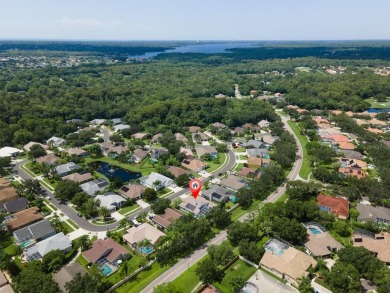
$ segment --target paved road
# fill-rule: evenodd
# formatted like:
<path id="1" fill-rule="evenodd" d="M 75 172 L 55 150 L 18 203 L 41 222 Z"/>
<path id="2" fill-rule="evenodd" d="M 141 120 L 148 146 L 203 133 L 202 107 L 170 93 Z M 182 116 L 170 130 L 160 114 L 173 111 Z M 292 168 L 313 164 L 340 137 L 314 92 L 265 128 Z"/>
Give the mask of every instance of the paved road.
<path id="1" fill-rule="evenodd" d="M 160 284 L 170 282 L 182 274 L 183 272 L 202 258 L 207 254 L 207 246 L 214 244 L 219 244 L 227 239 L 227 233 L 225 229 L 219 233 L 213 238 L 200 248 L 198 249 L 190 255 L 180 261 L 148 285 L 145 289 L 140 292 L 145 293 L 149 293 L 153 291 L 153 288 Z M 302 147 L 298 139 L 293 131 L 288 124 L 285 117 L 281 116 L 282 121 L 285 125 L 285 128 L 293 135 L 297 142 L 298 148 L 297 155 L 297 159 L 292 169 L 287 177 L 289 180 L 293 180 L 297 178 L 302 164 Z M 284 182 L 279 188 L 270 195 L 268 197 L 264 202 L 274 202 L 285 193 L 286 189 Z M 249 217 L 249 213 L 245 213 L 238 221 L 243 222 Z"/>
<path id="2" fill-rule="evenodd" d="M 95 225 L 91 223 L 85 219 L 81 217 L 77 216 L 77 212 L 72 208 L 66 205 L 62 204 L 56 199 L 51 191 L 44 186 L 41 188 L 46 191 L 46 196 L 49 196 L 52 204 L 67 216 L 81 228 L 91 232 L 100 232 L 117 229 L 117 223 L 114 223 L 102 226 Z M 224 173 L 232 169 L 236 161 L 235 155 L 233 151 L 229 150 L 228 154 L 229 156 L 229 160 L 227 164 L 217 172 L 220 173 Z M 32 179 L 34 178 L 24 171 L 20 166 L 27 162 L 27 159 L 16 164 L 14 168 L 22 179 Z M 150 206 L 139 210 L 128 217 L 128 221 L 134 219 L 142 213 L 150 211 Z M 172 200 L 190 191 L 188 189 L 184 189 L 167 197 Z M 212 178 L 206 178 L 201 181 L 206 182 Z"/>

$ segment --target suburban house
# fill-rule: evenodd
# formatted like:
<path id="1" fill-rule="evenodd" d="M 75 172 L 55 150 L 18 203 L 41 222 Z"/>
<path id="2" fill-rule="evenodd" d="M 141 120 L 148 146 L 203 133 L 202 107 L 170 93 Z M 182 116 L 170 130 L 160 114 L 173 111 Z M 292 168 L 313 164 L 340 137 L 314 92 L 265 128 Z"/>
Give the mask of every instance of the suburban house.
<path id="1" fill-rule="evenodd" d="M 311 222 L 304 225 L 307 230 L 308 236 L 307 241 L 304 245 L 310 253 L 312 255 L 318 257 L 325 258 L 329 258 L 332 254 L 345 247 L 334 239 L 326 229 L 317 223 Z"/>
<path id="2" fill-rule="evenodd" d="M 48 146 L 52 146 L 59 147 L 66 144 L 66 140 L 65 139 L 53 136 L 54 137 L 49 138 L 46 142 L 46 143 Z"/>
<path id="3" fill-rule="evenodd" d="M 363 155 L 359 152 L 352 150 L 343 150 L 342 152 L 346 158 L 353 159 L 361 160 L 363 159 Z"/>
<path id="4" fill-rule="evenodd" d="M 245 177 L 260 178 L 261 174 L 262 173 L 256 173 L 256 171 L 252 169 L 247 167 L 243 167 L 236 175 L 243 177 Z"/>
<path id="5" fill-rule="evenodd" d="M 138 163 L 142 161 L 143 159 L 147 157 L 148 153 L 148 152 L 141 149 L 135 149 L 132 154 L 133 159 L 135 163 Z"/>
<path id="6" fill-rule="evenodd" d="M 193 133 L 192 135 L 193 141 L 201 142 L 205 142 L 210 140 L 210 136 L 209 138 L 205 133 L 201 132 L 197 132 L 199 133 Z"/>
<path id="7" fill-rule="evenodd" d="M 0 204 L 14 200 L 18 198 L 17 192 L 15 188 L 12 186 L 10 186 L 8 182 L 2 176 L 0 179 Z"/>
<path id="8" fill-rule="evenodd" d="M 55 168 L 56 173 L 61 177 L 67 175 L 76 171 L 82 168 L 81 166 L 74 163 L 74 162 L 70 162 L 65 164 L 59 165 L 56 167 Z"/>
<path id="9" fill-rule="evenodd" d="M 0 157 L 9 157 L 13 158 L 22 153 L 23 153 L 23 151 L 19 149 L 12 147 L 2 147 L 4 148 L 0 148 Z"/>
<path id="10" fill-rule="evenodd" d="M 163 229 L 167 229 L 171 223 L 179 218 L 184 215 L 182 212 L 176 209 L 170 208 L 166 208 L 164 214 L 160 215 L 155 215 L 152 219 L 151 221 L 158 226 Z"/>
<path id="11" fill-rule="evenodd" d="M 367 164 L 363 161 L 355 159 L 344 158 L 340 158 L 340 168 L 338 169 L 339 173 L 343 174 L 347 176 L 353 176 L 358 178 L 359 179 L 366 177 L 367 177 L 368 173 L 365 171 L 367 167 Z"/>
<path id="12" fill-rule="evenodd" d="M 82 123 L 83 121 L 83 119 L 76 118 L 72 118 L 74 119 L 66 120 L 66 123 Z"/>
<path id="13" fill-rule="evenodd" d="M 320 135 L 323 141 L 332 143 L 333 144 L 338 144 L 344 142 L 350 142 L 350 139 L 344 135 L 340 134 L 329 134 L 327 135 Z"/>
<path id="14" fill-rule="evenodd" d="M 317 203 L 319 207 L 322 211 L 330 212 L 340 219 L 344 219 L 344 220 L 348 219 L 349 215 L 349 203 L 346 199 L 342 198 L 339 198 L 325 195 L 320 193 L 317 197 Z"/>
<path id="15" fill-rule="evenodd" d="M 156 190 L 159 190 L 170 186 L 174 184 L 174 180 L 158 173 L 152 172 L 151 174 L 141 179 L 141 184 L 147 187 L 152 188 Z M 154 183 L 158 182 L 159 184 L 157 185 Z"/>
<path id="16" fill-rule="evenodd" d="M 240 135 L 244 133 L 244 131 L 245 133 L 244 128 L 240 127 L 236 127 L 233 131 L 234 134 L 236 135 Z"/>
<path id="17" fill-rule="evenodd" d="M 167 168 L 167 172 L 168 171 L 176 178 L 180 177 L 179 176 L 184 174 L 188 176 L 191 174 L 188 170 L 185 170 L 179 167 L 175 166 L 171 166 Z"/>
<path id="18" fill-rule="evenodd" d="M 94 119 L 90 121 L 91 126 L 92 125 L 96 125 L 98 126 L 104 123 L 105 121 L 105 119 Z"/>
<path id="19" fill-rule="evenodd" d="M 13 213 L 21 211 L 26 209 L 29 207 L 29 203 L 28 202 L 25 198 L 21 197 L 22 198 L 19 198 L 0 204 L 0 212 Z M 0 192 L 1 194 L 1 190 Z"/>
<path id="20" fill-rule="evenodd" d="M 209 154 L 212 158 L 216 158 L 218 154 L 217 150 L 212 146 L 198 146 L 200 147 L 196 147 L 195 149 L 199 158 L 202 158 L 205 154 Z"/>
<path id="21" fill-rule="evenodd" d="M 115 125 L 113 128 L 114 132 L 119 132 L 126 129 L 130 129 L 131 128 L 130 125 L 124 124 L 117 124 L 119 125 Z"/>
<path id="22" fill-rule="evenodd" d="M 188 141 L 188 139 L 184 134 L 180 133 L 175 133 L 175 139 L 179 141 L 181 141 L 185 143 L 189 142 Z"/>
<path id="23" fill-rule="evenodd" d="M 390 265 L 390 234 L 386 232 L 382 232 L 378 234 L 376 234 L 366 231 L 358 229 L 355 229 L 353 236 L 353 246 L 359 247 L 361 246 L 374 253 L 377 258 L 382 261 L 388 265 Z"/>
<path id="24" fill-rule="evenodd" d="M 122 123 L 122 119 L 120 118 L 113 118 L 115 119 L 111 119 L 113 125 L 118 125 Z"/>
<path id="25" fill-rule="evenodd" d="M 151 144 L 156 143 L 160 140 L 159 139 L 164 135 L 161 133 L 159 133 L 155 135 L 151 138 L 150 142 Z"/>
<path id="26" fill-rule="evenodd" d="M 190 133 L 195 133 L 199 132 L 201 128 L 198 126 L 191 126 L 188 128 Z"/>
<path id="27" fill-rule="evenodd" d="M 372 127 L 376 127 L 380 128 L 384 127 L 388 125 L 385 121 L 382 121 L 375 118 L 374 118 L 369 121 L 370 125 L 374 126 Z"/>
<path id="28" fill-rule="evenodd" d="M 123 236 L 123 240 L 128 243 L 129 246 L 133 248 L 138 248 L 138 243 L 144 240 L 149 240 L 151 245 L 155 245 L 158 240 L 162 237 L 166 235 L 155 227 L 147 223 L 144 223 L 137 227 L 134 226 L 129 229 L 128 229 L 126 234 Z"/>
<path id="29" fill-rule="evenodd" d="M 230 200 L 234 195 L 234 193 L 228 189 L 225 188 L 217 185 L 210 185 L 208 189 L 202 191 L 201 195 L 205 198 L 211 201 L 211 200 L 215 201 L 219 203 L 224 201 L 226 202 Z"/>
<path id="30" fill-rule="evenodd" d="M 255 133 L 254 135 L 256 140 L 258 140 L 269 146 L 275 143 L 275 141 L 279 139 L 279 137 L 275 136 L 273 136 L 269 133 Z"/>
<path id="31" fill-rule="evenodd" d="M 354 144 L 350 142 L 340 142 L 339 144 L 338 142 L 338 147 L 341 151 L 346 150 L 354 150 L 356 148 Z"/>
<path id="32" fill-rule="evenodd" d="M 88 250 L 82 252 L 83 257 L 90 263 L 94 264 L 102 261 L 106 261 L 110 264 L 116 267 L 119 260 L 125 260 L 130 257 L 129 251 L 111 238 L 105 239 L 99 239 L 92 244 L 92 248 Z"/>
<path id="33" fill-rule="evenodd" d="M 241 188 L 245 188 L 247 186 L 247 182 L 241 178 L 237 176 L 233 175 L 228 175 L 228 177 L 221 180 L 220 185 L 233 190 L 236 191 Z"/>
<path id="34" fill-rule="evenodd" d="M 193 197 L 188 196 L 184 198 L 180 204 L 180 209 L 186 212 L 193 214 L 196 218 L 204 215 L 212 208 L 216 206 L 217 205 L 207 200 L 202 197 L 198 197 L 195 201 Z"/>
<path id="35" fill-rule="evenodd" d="M 107 208 L 110 213 L 116 211 L 116 210 L 121 208 L 123 203 L 123 202 L 127 201 L 122 197 L 112 192 L 109 192 L 104 194 L 98 195 L 95 197 L 95 201 L 99 200 L 100 202 L 100 206 L 103 207 Z"/>
<path id="36" fill-rule="evenodd" d="M 126 185 L 121 187 L 120 189 L 120 193 L 124 196 L 130 199 L 140 199 L 145 191 L 146 189 L 147 188 L 143 185 L 139 184 L 133 184 L 126 186 Z"/>
<path id="37" fill-rule="evenodd" d="M 40 143 L 34 142 L 31 142 L 27 143 L 27 144 L 23 146 L 23 150 L 28 152 L 30 151 L 32 146 L 34 145 L 38 145 L 42 147 L 44 150 L 48 150 L 49 148 L 48 146 Z"/>
<path id="38" fill-rule="evenodd" d="M 254 148 L 256 149 L 246 149 L 246 155 L 249 157 L 258 157 L 263 158 L 261 157 L 266 157 L 270 154 L 269 153 L 267 149 L 258 149 Z"/>
<path id="39" fill-rule="evenodd" d="M 79 156 L 84 157 L 88 155 L 88 152 L 80 148 L 71 148 L 67 150 L 68 155 L 73 156 Z"/>
<path id="40" fill-rule="evenodd" d="M 60 158 L 58 157 L 53 153 L 51 154 L 49 154 L 36 158 L 35 161 L 40 164 L 53 165 L 54 165 L 60 161 Z"/>
<path id="41" fill-rule="evenodd" d="M 183 153 L 186 157 L 188 159 L 193 159 L 194 157 L 192 150 L 187 148 L 181 147 L 180 148 L 180 153 Z"/>
<path id="42" fill-rule="evenodd" d="M 113 146 L 106 151 L 107 156 L 111 158 L 115 158 L 119 155 L 123 153 L 125 153 L 129 151 L 128 147 L 127 146 L 123 146 L 119 145 L 120 146 Z"/>
<path id="43" fill-rule="evenodd" d="M 262 158 L 258 157 L 248 157 L 247 161 L 247 165 L 249 168 L 256 169 L 260 168 L 262 165 Z"/>
<path id="44" fill-rule="evenodd" d="M 161 156 L 168 155 L 169 153 L 168 149 L 164 148 L 156 148 L 158 149 L 153 149 L 151 155 L 151 161 L 156 162 L 160 159 Z"/>
<path id="45" fill-rule="evenodd" d="M 186 159 L 180 164 L 184 167 L 192 171 L 197 172 L 197 173 L 202 171 L 206 169 L 207 165 L 203 162 L 199 160 L 195 159 L 191 160 L 190 159 Z"/>
<path id="46" fill-rule="evenodd" d="M 262 120 L 258 122 L 258 126 L 261 128 L 265 128 L 269 127 L 270 123 L 270 122 L 266 120 Z"/>
<path id="47" fill-rule="evenodd" d="M 101 178 L 91 181 L 87 182 L 80 185 L 80 188 L 89 195 L 92 196 L 93 196 L 98 192 L 102 192 L 109 184 L 110 183 L 106 180 L 102 178 Z"/>
<path id="48" fill-rule="evenodd" d="M 139 132 L 134 134 L 133 133 L 132 138 L 136 139 L 140 139 L 141 140 L 146 138 L 148 134 L 147 133 L 143 133 Z"/>
<path id="49" fill-rule="evenodd" d="M 374 128 L 368 127 L 370 128 L 365 129 L 368 131 L 372 133 L 379 134 L 384 133 L 384 131 L 380 129 Z"/>
<path id="50" fill-rule="evenodd" d="M 66 287 L 65 289 L 65 284 L 73 280 L 78 273 L 82 276 L 86 274 L 86 271 L 79 263 L 75 262 L 69 264 L 56 273 L 54 273 L 53 277 L 54 281 L 58 284 L 62 292 L 67 292 Z"/>
<path id="51" fill-rule="evenodd" d="M 309 274 L 308 269 L 317 265 L 317 261 L 313 257 L 306 254 L 285 243 L 275 239 L 271 239 L 264 245 L 265 253 L 260 261 L 260 266 L 297 287 L 299 286 L 300 280 L 301 277 L 305 277 Z"/>
<path id="52" fill-rule="evenodd" d="M 64 175 L 61 179 L 65 181 L 66 180 L 74 181 L 80 184 L 82 184 L 89 181 L 93 180 L 93 176 L 89 172 L 87 173 L 75 173 L 65 176 Z"/>
<path id="53" fill-rule="evenodd" d="M 43 240 L 56 234 L 56 232 L 52 226 L 49 220 L 45 219 L 43 220 L 13 232 L 13 236 L 15 239 L 15 244 L 19 246 L 20 245 L 28 241 L 28 246 L 35 243 L 36 242 Z M 27 247 L 25 245 L 23 248 Z"/>
<path id="54" fill-rule="evenodd" d="M 105 155 L 107 156 L 110 149 L 115 146 L 114 144 L 108 141 L 104 141 L 106 142 L 103 142 L 99 144 L 101 149 L 104 154 Z"/>
<path id="55" fill-rule="evenodd" d="M 375 207 L 370 205 L 366 205 L 358 202 L 356 208 L 359 213 L 359 217 L 358 215 L 357 220 L 359 222 L 365 222 L 372 221 L 381 224 L 389 225 L 390 223 L 390 210 L 389 208 L 381 207 Z"/>
<path id="56" fill-rule="evenodd" d="M 61 232 L 43 240 L 28 248 L 24 253 L 28 261 L 39 259 L 43 257 L 48 253 L 54 250 L 60 250 L 65 252 L 69 252 L 72 247 L 72 243 L 68 236 Z"/>
<path id="57" fill-rule="evenodd" d="M 219 129 L 223 129 L 228 128 L 225 124 L 218 122 L 216 122 L 212 124 L 212 126 Z"/>
<path id="58" fill-rule="evenodd" d="M 39 207 L 31 207 L 31 208 L 24 210 L 8 216 L 6 216 L 3 222 L 10 233 L 11 232 L 20 229 L 30 224 L 34 223 L 43 219 L 42 215 L 39 211 Z"/>
<path id="59" fill-rule="evenodd" d="M 256 140 L 250 140 L 242 144 L 243 147 L 250 148 L 255 148 L 260 149 L 265 147 L 264 143 L 260 141 Z"/>

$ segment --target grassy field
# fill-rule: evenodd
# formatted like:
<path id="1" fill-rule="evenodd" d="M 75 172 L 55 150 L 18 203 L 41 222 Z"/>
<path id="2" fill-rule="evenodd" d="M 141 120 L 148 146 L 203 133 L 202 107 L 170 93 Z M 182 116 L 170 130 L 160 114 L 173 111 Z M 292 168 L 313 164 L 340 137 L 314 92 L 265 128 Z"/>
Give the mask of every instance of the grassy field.
<path id="1" fill-rule="evenodd" d="M 73 226 L 77 228 L 80 227 L 70 219 L 66 220 Z"/>
<path id="2" fill-rule="evenodd" d="M 311 169 L 309 157 L 307 153 L 306 145 L 308 142 L 308 138 L 300 133 L 300 130 L 297 124 L 291 121 L 288 121 L 289 126 L 290 126 L 298 138 L 302 146 L 303 150 L 303 159 L 302 166 L 298 175 L 304 179 L 308 179 L 309 174 L 312 172 L 312 167 Z"/>
<path id="3" fill-rule="evenodd" d="M 122 216 L 123 215 L 127 214 L 135 210 L 140 208 L 141 207 L 137 204 L 133 204 L 133 205 L 125 207 L 119 210 L 119 212 Z"/>
<path id="4" fill-rule="evenodd" d="M 243 261 L 239 259 L 231 265 L 225 272 L 224 276 L 220 283 L 218 282 L 213 283 L 214 286 L 222 292 L 231 292 L 232 290 L 232 286 L 230 285 L 232 281 L 235 277 L 241 276 L 246 280 L 247 280 L 256 272 L 256 268 L 253 267 L 247 264 Z"/>
<path id="5" fill-rule="evenodd" d="M 206 170 L 207 172 L 211 173 L 218 169 L 219 168 L 224 164 L 226 158 L 226 154 L 224 153 L 219 153 L 219 157 L 217 161 L 211 160 L 213 161 L 207 161 L 208 168 Z"/>
<path id="6" fill-rule="evenodd" d="M 193 265 L 172 282 L 175 286 L 177 288 L 182 292 L 185 293 L 190 293 L 200 281 L 198 276 L 197 276 L 195 272 L 197 268 L 199 263 L 209 256 L 207 255 L 201 259 L 195 264 Z"/>
<path id="7" fill-rule="evenodd" d="M 281 197 L 276 200 L 276 202 L 285 202 L 288 198 L 288 196 L 285 192 Z"/>
<path id="8" fill-rule="evenodd" d="M 372 98 L 365 100 L 369 103 L 370 103 L 372 108 L 390 108 L 390 98 L 388 97 L 386 102 L 378 102 L 376 101 Z"/>
<path id="9" fill-rule="evenodd" d="M 231 218 L 233 222 L 237 221 L 240 217 L 246 213 L 250 212 L 256 209 L 261 202 L 260 200 L 256 200 L 252 203 L 251 207 L 245 210 L 240 207 L 240 206 L 231 212 Z"/>
<path id="10" fill-rule="evenodd" d="M 75 228 L 72 228 L 69 224 L 64 221 L 60 223 L 62 224 L 61 225 L 64 230 L 64 234 L 68 234 L 76 230 L 73 229 Z"/>

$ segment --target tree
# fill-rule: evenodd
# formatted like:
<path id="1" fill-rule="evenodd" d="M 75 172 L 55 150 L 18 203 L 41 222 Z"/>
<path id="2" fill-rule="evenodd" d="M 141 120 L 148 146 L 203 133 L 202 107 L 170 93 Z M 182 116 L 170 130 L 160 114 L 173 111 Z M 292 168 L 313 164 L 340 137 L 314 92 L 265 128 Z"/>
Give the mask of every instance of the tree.
<path id="1" fill-rule="evenodd" d="M 318 184 L 311 182 L 306 182 L 299 180 L 295 180 L 297 181 L 289 181 L 287 184 L 286 188 L 286 192 L 288 195 L 290 200 L 294 200 L 292 199 L 303 201 L 308 200 L 312 198 L 318 194 L 319 188 Z"/>
<path id="2" fill-rule="evenodd" d="M 169 207 L 171 204 L 171 200 L 167 198 L 162 198 L 164 199 L 157 199 L 151 206 L 154 213 L 160 215 L 165 213 L 165 209 Z"/>
<path id="3" fill-rule="evenodd" d="M 35 196 L 39 194 L 41 190 L 41 188 L 40 184 L 38 180 L 30 179 L 25 179 L 17 188 L 18 194 L 24 197 L 26 197 L 27 200 L 31 201 L 35 199 Z"/>
<path id="4" fill-rule="evenodd" d="M 253 262 L 253 263 L 257 263 L 261 260 L 260 259 L 264 253 L 264 248 L 259 248 L 254 241 L 249 241 L 246 239 L 244 239 L 239 242 L 239 251 L 240 255 Z"/>
<path id="5" fill-rule="evenodd" d="M 110 141 L 117 145 L 120 144 L 124 143 L 124 140 L 121 135 L 117 133 L 113 133 L 110 137 Z"/>
<path id="6" fill-rule="evenodd" d="M 11 163 L 11 157 L 0 157 L 0 173 L 3 173 L 5 168 L 6 168 L 10 167 Z"/>
<path id="7" fill-rule="evenodd" d="M 207 249 L 211 259 L 218 265 L 216 266 L 224 266 L 230 262 L 233 259 L 234 255 L 232 251 L 232 248 L 226 243 L 221 243 L 223 244 L 217 246 L 215 245 L 210 245 Z"/>
<path id="8" fill-rule="evenodd" d="M 248 223 L 235 222 L 227 228 L 227 235 L 228 239 L 231 243 L 233 246 L 237 246 L 241 240 L 246 239 L 250 241 L 254 241 L 256 240 L 258 235 L 256 230 L 252 225 Z"/>
<path id="9" fill-rule="evenodd" d="M 160 190 L 162 187 L 162 182 L 159 180 L 157 180 L 152 183 L 152 184 L 155 190 Z"/>
<path id="10" fill-rule="evenodd" d="M 65 287 L 68 293 L 98 293 L 98 284 L 94 278 L 90 275 L 86 273 L 86 274 L 82 275 L 78 272 L 75 277 L 69 282 L 65 283 Z"/>
<path id="11" fill-rule="evenodd" d="M 89 154 L 92 158 L 98 158 L 102 156 L 102 151 L 101 147 L 97 144 L 92 145 L 88 150 Z"/>
<path id="12" fill-rule="evenodd" d="M 159 285 L 155 287 L 154 286 L 153 293 L 180 293 L 184 291 L 179 289 L 172 283 L 163 283 Z"/>
<path id="13" fill-rule="evenodd" d="M 233 276 L 233 277 L 229 282 L 229 284 L 232 288 L 233 292 L 240 292 L 239 290 L 244 287 L 246 280 L 246 278 L 241 274 L 242 275 L 237 275 Z"/>
<path id="14" fill-rule="evenodd" d="M 217 144 L 216 147 L 217 152 L 220 153 L 224 153 L 228 152 L 228 148 L 226 144 Z"/>
<path id="15" fill-rule="evenodd" d="M 156 190 L 155 190 L 151 188 L 146 188 L 144 194 L 143 193 L 143 198 L 146 202 L 150 203 L 156 200 L 157 198 L 157 194 Z"/>
<path id="16" fill-rule="evenodd" d="M 350 230 L 349 232 L 348 224 L 346 222 L 342 221 L 335 221 L 333 224 L 333 230 L 338 234 L 343 237 L 349 237 L 351 234 Z"/>
<path id="17" fill-rule="evenodd" d="M 99 214 L 100 216 L 103 220 L 108 217 L 110 216 L 110 215 L 109 211 L 107 207 L 101 207 L 99 210 Z"/>
<path id="18" fill-rule="evenodd" d="M 176 184 L 179 186 L 183 187 L 187 187 L 189 182 L 189 178 L 188 174 L 180 174 L 175 180 Z"/>
<path id="19" fill-rule="evenodd" d="M 65 253 L 60 250 L 53 250 L 46 254 L 42 259 L 42 267 L 43 271 L 47 273 L 51 273 L 58 270 L 63 264 L 65 257 L 64 259 L 64 254 Z"/>
<path id="20" fill-rule="evenodd" d="M 82 190 L 77 182 L 69 180 L 65 180 L 67 181 L 60 181 L 56 187 L 55 190 L 55 196 L 59 201 L 64 202 L 65 202 L 72 199 L 76 193 L 83 191 Z"/>
<path id="21" fill-rule="evenodd" d="M 231 217 L 230 213 L 227 212 L 223 206 L 216 206 L 211 209 L 207 212 L 206 217 L 210 222 L 211 226 L 218 229 L 223 229 L 230 225 L 231 221 Z"/>
<path id="22" fill-rule="evenodd" d="M 341 262 L 337 262 L 332 268 L 332 269 L 326 278 L 325 281 L 330 287 L 331 290 L 336 293 L 342 293 L 346 292 L 355 293 L 361 292 L 361 286 L 359 273 L 354 266 Z"/>
<path id="23" fill-rule="evenodd" d="M 203 283 L 211 283 L 219 278 L 219 277 L 221 273 L 218 269 L 217 265 L 216 264 L 213 260 L 207 258 L 207 259 L 204 260 L 200 262 L 196 269 L 196 274 Z"/>
<path id="24" fill-rule="evenodd" d="M 236 194 L 237 202 L 242 208 L 243 209 L 247 209 L 251 206 L 253 201 L 253 197 L 251 191 L 246 188 L 240 188 L 237 192 Z"/>
<path id="25" fill-rule="evenodd" d="M 310 278 L 306 277 L 301 277 L 300 280 L 299 288 L 299 292 L 304 293 L 313 293 L 314 291 L 311 286 L 311 282 Z"/>
<path id="26" fill-rule="evenodd" d="M 28 157 L 32 159 L 35 159 L 42 156 L 46 155 L 46 151 L 45 150 L 42 146 L 38 144 L 33 144 L 35 145 L 32 145 L 29 152 L 28 153 Z"/>
<path id="27" fill-rule="evenodd" d="M 296 219 L 291 219 L 286 218 L 276 217 L 272 223 L 272 230 L 274 235 L 283 239 L 295 245 L 299 245 L 305 241 L 307 234 L 305 227 L 299 223 Z"/>

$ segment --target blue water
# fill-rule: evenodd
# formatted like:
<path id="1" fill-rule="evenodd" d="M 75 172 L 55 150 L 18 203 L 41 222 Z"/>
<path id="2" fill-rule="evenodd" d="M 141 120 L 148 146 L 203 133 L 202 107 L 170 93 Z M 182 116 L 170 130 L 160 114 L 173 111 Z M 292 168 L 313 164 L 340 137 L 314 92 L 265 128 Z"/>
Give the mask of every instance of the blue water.
<path id="1" fill-rule="evenodd" d="M 370 113 L 375 113 L 386 112 L 390 112 L 390 108 L 371 108 L 367 109 L 367 112 Z"/>
<path id="2" fill-rule="evenodd" d="M 101 265 L 100 269 L 105 276 L 107 276 L 111 274 L 112 273 L 112 269 L 107 265 L 106 264 L 102 266 Z"/>
<path id="3" fill-rule="evenodd" d="M 321 233 L 321 231 L 313 227 L 310 227 L 309 229 L 312 233 L 316 235 Z"/>
<path id="4" fill-rule="evenodd" d="M 248 48 L 252 47 L 256 44 L 252 42 L 222 42 L 220 43 L 197 43 L 188 45 L 180 46 L 175 48 L 164 51 L 158 52 L 148 52 L 142 55 L 135 55 L 129 56 L 130 58 L 145 59 L 153 58 L 162 53 L 201 53 L 206 54 L 225 53 L 229 53 L 228 49 L 237 48 Z"/>
<path id="5" fill-rule="evenodd" d="M 153 248 L 151 247 L 139 247 L 138 250 L 143 254 L 149 254 L 153 252 Z"/>
<path id="6" fill-rule="evenodd" d="M 96 171 L 106 176 L 107 178 L 112 179 L 116 177 L 119 177 L 123 182 L 127 182 L 134 179 L 141 178 L 142 174 L 138 172 L 131 172 L 112 165 L 108 163 L 104 162 L 100 162 L 100 166 L 96 169 Z"/>

